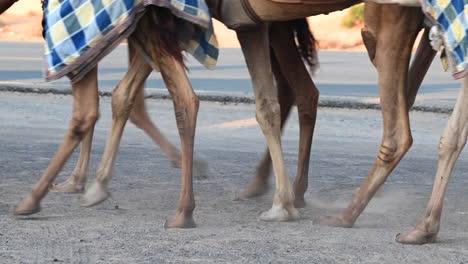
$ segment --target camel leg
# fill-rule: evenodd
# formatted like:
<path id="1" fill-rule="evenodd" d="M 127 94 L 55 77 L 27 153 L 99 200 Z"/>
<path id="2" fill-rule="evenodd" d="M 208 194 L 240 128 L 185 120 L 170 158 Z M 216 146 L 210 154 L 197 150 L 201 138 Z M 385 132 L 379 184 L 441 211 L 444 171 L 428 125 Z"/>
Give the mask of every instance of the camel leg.
<path id="1" fill-rule="evenodd" d="M 262 159 L 257 166 L 255 178 L 251 184 L 243 191 L 235 197 L 235 200 L 245 199 L 260 196 L 267 192 L 269 188 L 268 183 L 271 171 L 271 156 L 267 147 Z M 280 69 L 280 68 L 274 53 L 271 53 L 272 70 L 275 78 L 278 91 L 278 100 L 280 105 L 281 117 L 281 131 L 285 124 L 295 100 L 294 95 L 290 86 Z"/>
<path id="2" fill-rule="evenodd" d="M 384 132 L 380 150 L 373 167 L 354 197 L 350 205 L 339 216 L 325 217 L 316 220 L 318 224 L 342 227 L 352 227 L 360 214 L 391 172 L 409 149 L 412 143 L 412 138 L 410 129 L 407 102 L 407 81 L 409 60 L 412 46 L 416 37 L 423 14 L 415 8 L 385 5 L 381 6 L 370 3 L 366 5 L 365 15 L 379 16 L 380 22 L 376 37 L 376 52 L 374 62 L 379 74 L 380 97 L 384 124 Z"/>
<path id="3" fill-rule="evenodd" d="M 98 118 L 98 113 L 99 101 L 97 85 L 97 68 L 92 70 L 78 82 L 72 84 L 74 100 L 72 118 L 68 130 L 63 141 L 48 167 L 38 182 L 33 188 L 31 194 L 22 201 L 15 209 L 14 215 L 28 215 L 36 213 L 40 211 L 40 202 L 47 193 L 50 186 L 57 175 L 65 163 L 69 158 L 75 148 L 80 142 L 84 138 L 91 133 Z"/>
<path id="4" fill-rule="evenodd" d="M 296 208 L 305 207 L 304 195 L 308 186 L 308 176 L 311 147 L 317 112 L 319 92 L 312 80 L 306 68 L 298 51 L 292 32 L 293 32 L 288 23 L 273 23 L 273 27 L 271 31 L 271 43 L 281 69 L 294 93 L 298 110 L 300 133 L 297 174 L 293 185 L 295 197 L 294 204 Z"/>
<path id="5" fill-rule="evenodd" d="M 172 166 L 176 168 L 181 168 L 181 157 L 178 149 L 169 142 L 160 131 L 152 122 L 147 112 L 145 103 L 144 98 L 144 91 L 142 86 L 137 93 L 134 106 L 130 115 L 130 121 L 136 126 L 144 131 L 161 149 L 171 162 Z"/>
<path id="6" fill-rule="evenodd" d="M 414 229 L 397 235 L 396 241 L 405 244 L 422 244 L 434 242 L 439 231 L 444 198 L 449 180 L 456 162 L 467 141 L 468 133 L 468 77 L 464 77 L 462 81 L 462 87 L 452 114 L 444 131 L 441 137 L 439 147 L 439 159 L 437 172 L 435 178 L 432 194 L 425 212 Z"/>
<path id="7" fill-rule="evenodd" d="M 98 168 L 95 180 L 82 196 L 80 204 L 87 207 L 95 205 L 107 199 L 109 195 L 108 190 L 108 184 L 112 176 L 112 171 L 117 153 L 121 137 L 135 100 L 137 94 L 141 88 L 144 82 L 151 72 L 153 70 L 138 53 L 133 58 L 130 64 L 129 69 L 124 78 L 113 91 L 112 100 L 112 126 L 101 162 Z"/>
<path id="8" fill-rule="evenodd" d="M 129 118 L 132 123 L 137 127 L 143 130 L 161 149 L 171 162 L 172 166 L 176 168 L 180 168 L 180 158 L 181 159 L 179 150 L 169 142 L 151 120 L 147 111 L 144 98 L 144 84 L 141 85 L 143 86 L 139 88 L 136 96 L 135 103 L 133 107 Z M 136 51 L 130 41 L 128 48 L 129 60 L 135 56 Z"/>
<path id="9" fill-rule="evenodd" d="M 130 115 L 130 121 L 136 126 L 141 129 L 160 147 L 164 154 L 168 157 L 171 162 L 172 167 L 177 168 L 181 168 L 181 155 L 179 150 L 173 145 L 169 141 L 156 126 L 151 120 L 146 108 L 144 97 L 144 91 L 142 87 L 137 94 L 134 106 Z M 206 179 L 208 174 L 208 164 L 202 159 L 194 158 L 193 165 L 193 174 L 196 179 Z"/>
<path id="10" fill-rule="evenodd" d="M 161 149 L 171 162 L 172 167 L 177 168 L 181 168 L 181 155 L 179 150 L 173 145 L 169 141 L 161 132 L 151 120 L 145 104 L 144 91 L 144 85 L 142 85 L 136 97 L 134 106 L 130 115 L 130 121 L 136 126 L 144 131 Z M 193 171 L 194 177 L 197 179 L 206 179 L 208 174 L 208 164 L 203 160 L 194 158 Z M 128 46 L 129 50 L 129 57 L 132 58 L 136 51 L 132 44 L 130 42 Z"/>
<path id="11" fill-rule="evenodd" d="M 193 212 L 195 207 L 195 203 L 193 189 L 192 171 L 193 167 L 193 155 L 195 132 L 197 116 L 199 105 L 199 100 L 192 88 L 184 69 L 184 66 L 174 58 L 161 53 L 158 56 L 162 75 L 167 88 L 169 91 L 173 100 L 175 110 L 175 114 L 181 142 L 182 160 L 182 187 L 178 203 L 178 208 L 176 216 L 170 220 L 166 221 L 165 227 L 170 228 L 188 228 L 195 227 L 195 223 L 193 219 Z"/>
<path id="12" fill-rule="evenodd" d="M 275 177 L 276 189 L 272 207 L 269 211 L 262 213 L 259 217 L 260 220 L 269 221 L 286 221 L 300 217 L 299 214 L 293 204 L 294 196 L 292 186 L 286 172 L 281 143 L 281 132 L 280 107 L 278 102 L 276 89 L 274 89 L 270 58 L 268 27 L 266 24 L 258 25 L 258 30 L 248 31 L 238 31 L 237 35 L 242 47 L 249 71 L 252 78 L 256 103 L 256 118 L 266 138 L 272 160 Z"/>
<path id="13" fill-rule="evenodd" d="M 280 104 L 281 116 L 281 130 L 287 119 L 293 103 L 296 101 L 298 108 L 300 131 L 300 137 L 297 174 L 294 184 L 294 189 L 295 197 L 294 204 L 297 209 L 305 206 L 304 194 L 307 189 L 308 181 L 308 174 L 312 137 L 315 123 L 319 92 L 312 81 L 308 72 L 297 49 L 290 24 L 281 22 L 277 23 L 272 23 L 270 33 L 271 38 L 270 43 L 273 52 L 271 53 L 272 69 L 275 77 L 278 90 L 278 99 Z M 257 167 L 255 179 L 245 191 L 240 194 L 237 198 L 248 198 L 257 196 L 263 194 L 268 188 L 268 180 L 271 169 L 271 158 L 267 148 L 262 160 Z"/>
<path id="14" fill-rule="evenodd" d="M 92 141 L 93 137 L 94 127 L 93 127 L 84 138 L 81 145 L 80 152 L 77 164 L 75 168 L 69 178 L 63 182 L 58 184 L 54 184 L 50 187 L 49 191 L 53 192 L 72 193 L 82 193 L 87 179 L 89 168 L 90 159 L 92 146 Z"/>
<path id="15" fill-rule="evenodd" d="M 429 35 L 429 30 L 424 28 L 424 33 L 419 44 L 413 60 L 409 69 L 408 87 L 407 100 L 408 110 L 412 107 L 415 101 L 417 93 L 424 78 L 434 58 L 437 53 L 430 44 Z"/>
<path id="16" fill-rule="evenodd" d="M 195 202 L 193 190 L 193 179 L 192 179 L 194 143 L 196 123 L 199 106 L 199 100 L 193 90 L 186 74 L 182 59 L 178 60 L 176 52 L 181 51 L 173 51 L 170 56 L 167 51 L 156 47 L 171 45 L 177 45 L 177 43 L 167 43 L 167 41 L 159 38 L 154 38 L 154 35 L 140 34 L 143 32 L 139 32 L 138 39 L 151 38 L 145 45 L 151 55 L 153 60 L 158 62 L 157 68 L 161 70 L 162 77 L 173 100 L 177 125 L 181 142 L 182 160 L 182 169 L 181 173 L 182 179 L 182 186 L 178 204 L 178 209 L 175 217 L 165 222 L 164 226 L 167 228 L 192 228 L 196 225 L 193 219 L 193 212 L 195 208 Z M 150 13 L 153 21 L 158 21 L 159 17 L 163 18 L 165 14 L 162 10 L 152 9 L 160 12 L 156 12 Z M 143 24 L 143 28 L 150 28 L 148 24 Z"/>

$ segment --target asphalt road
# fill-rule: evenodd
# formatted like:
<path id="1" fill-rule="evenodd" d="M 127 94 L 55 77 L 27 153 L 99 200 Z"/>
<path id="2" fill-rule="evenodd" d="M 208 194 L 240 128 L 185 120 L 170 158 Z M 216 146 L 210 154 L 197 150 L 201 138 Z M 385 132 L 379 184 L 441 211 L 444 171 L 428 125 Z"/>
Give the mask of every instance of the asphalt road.
<path id="1" fill-rule="evenodd" d="M 369 61 L 367 54 L 363 52 L 352 52 L 320 51 L 319 58 L 321 67 L 314 79 L 320 91 L 322 100 L 336 100 L 355 101 L 367 103 L 378 103 L 377 73 Z M 217 70 L 213 71 L 208 70 L 188 56 L 187 61 L 190 71 L 189 76 L 193 86 L 198 94 L 217 95 L 225 95 L 239 97 L 252 96 L 253 92 L 244 60 L 240 49 L 221 49 Z M 12 86 L 32 88 L 49 88 L 69 90 L 70 86 L 67 77 L 53 83 L 45 83 L 42 76 L 43 60 L 43 43 L 5 42 L 0 42 L 0 86 Z M 452 80 L 451 74 L 443 71 L 437 58 L 429 72 L 417 99 L 416 105 L 425 106 L 452 107 L 461 84 Z M 123 76 L 127 68 L 126 45 L 121 45 L 101 62 L 99 69 L 100 91 L 111 91 Z M 167 93 L 159 73 L 153 73 L 147 84 L 147 93 Z"/>
<path id="2" fill-rule="evenodd" d="M 71 96 L 0 93 L 0 257 L 1 263 L 307 263 L 468 263 L 468 196 L 467 187 L 468 155 L 461 155 L 448 191 L 441 230 L 437 243 L 420 246 L 405 246 L 394 242 L 395 234 L 413 226 L 425 207 L 431 188 L 436 166 L 438 139 L 448 117 L 444 114 L 411 112 L 414 146 L 388 179 L 383 196 L 374 199 L 352 229 L 331 228 L 312 225 L 312 218 L 336 213 L 348 204 L 355 189 L 371 167 L 380 143 L 381 119 L 379 111 L 320 108 L 313 147 L 309 190 L 306 197 L 309 206 L 300 210 L 303 219 L 296 222 L 284 223 L 266 223 L 257 221 L 256 216 L 271 205 L 272 192 L 258 199 L 236 202 L 231 200 L 232 194 L 247 184 L 264 149 L 264 140 L 260 130 L 254 121 L 254 105 L 201 102 L 196 143 L 197 156 L 205 159 L 210 165 L 209 179 L 195 182 L 197 205 L 194 217 L 198 225 L 196 229 L 183 230 L 177 229 L 165 230 L 162 226 L 165 219 L 174 215 L 180 185 L 179 170 L 171 168 L 168 161 L 146 136 L 132 125 L 128 125 L 123 137 L 111 187 L 112 198 L 100 205 L 92 208 L 79 208 L 76 195 L 49 193 L 42 203 L 43 211 L 33 217 L 19 218 L 11 215 L 13 208 L 30 190 L 48 164 L 64 134 L 71 109 Z M 173 143 L 178 141 L 171 101 L 148 100 L 150 111 L 161 129 Z M 97 126 L 92 158 L 91 179 L 100 159 L 110 124 L 110 98 L 101 98 L 101 119 Z M 298 141 L 298 126 L 295 114 L 286 127 L 283 143 L 287 168 L 290 176 L 294 176 Z M 76 152 L 60 174 L 59 180 L 64 180 L 71 172 L 77 158 Z"/>

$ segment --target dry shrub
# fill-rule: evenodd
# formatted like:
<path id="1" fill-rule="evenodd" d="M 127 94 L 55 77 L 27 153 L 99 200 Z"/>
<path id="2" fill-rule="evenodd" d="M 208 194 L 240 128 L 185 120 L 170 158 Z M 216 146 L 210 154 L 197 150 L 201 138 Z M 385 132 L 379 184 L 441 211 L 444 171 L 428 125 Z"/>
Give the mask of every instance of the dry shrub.
<path id="1" fill-rule="evenodd" d="M 348 15 L 344 17 L 342 24 L 346 27 L 351 28 L 364 22 L 364 3 L 360 4 L 358 4 L 351 7 L 348 11 Z"/>

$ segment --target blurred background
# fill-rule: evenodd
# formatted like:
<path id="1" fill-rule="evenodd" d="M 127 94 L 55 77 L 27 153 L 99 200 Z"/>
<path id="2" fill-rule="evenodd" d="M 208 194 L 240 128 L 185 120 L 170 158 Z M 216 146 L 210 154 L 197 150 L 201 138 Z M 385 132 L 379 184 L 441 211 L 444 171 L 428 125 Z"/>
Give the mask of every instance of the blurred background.
<path id="1" fill-rule="evenodd" d="M 362 26 L 362 17 L 363 5 L 359 5 L 349 9 L 327 15 L 321 15 L 309 19 L 313 32 L 318 40 L 321 49 L 342 50 L 364 50 L 360 34 L 360 30 Z M 40 0 L 21 0 L 0 17 L 0 41 L 17 41 L 42 42 L 41 31 L 41 20 L 42 12 Z M 240 47 L 234 32 L 228 29 L 220 23 L 215 20 L 215 30 L 221 47 L 232 48 Z M 334 31 L 334 35 L 329 33 Z M 319 25 L 314 27 L 314 24 Z"/>

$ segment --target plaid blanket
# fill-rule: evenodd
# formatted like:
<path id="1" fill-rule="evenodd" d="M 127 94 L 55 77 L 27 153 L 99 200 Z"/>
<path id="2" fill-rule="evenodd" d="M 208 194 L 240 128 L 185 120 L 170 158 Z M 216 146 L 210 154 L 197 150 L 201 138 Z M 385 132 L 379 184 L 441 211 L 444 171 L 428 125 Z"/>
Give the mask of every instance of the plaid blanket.
<path id="1" fill-rule="evenodd" d="M 98 63 L 100 59 L 114 49 L 121 41 L 129 36 L 134 29 L 137 21 L 143 14 L 146 6 L 154 5 L 170 9 L 175 16 L 181 18 L 177 25 L 182 48 L 194 56 L 197 60 L 208 68 L 213 69 L 216 65 L 218 54 L 217 42 L 213 32 L 211 17 L 207 6 L 204 0 L 46 0 L 44 13 L 45 19 L 44 23 L 45 39 L 45 60 L 46 64 L 45 77 L 47 81 L 55 80 L 67 75 L 73 82 L 77 81 Z"/>
<path id="2" fill-rule="evenodd" d="M 442 30 L 441 37 L 443 40 L 448 61 L 448 63 L 453 70 L 453 75 L 456 80 L 464 76 L 468 73 L 468 53 L 467 49 L 468 45 L 467 35 L 468 27 L 468 10 L 465 11 L 466 0 L 426 0 L 423 4 L 423 10 Z"/>

